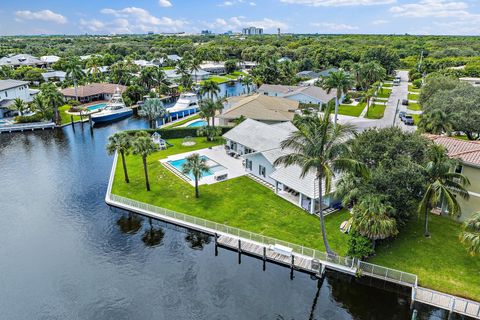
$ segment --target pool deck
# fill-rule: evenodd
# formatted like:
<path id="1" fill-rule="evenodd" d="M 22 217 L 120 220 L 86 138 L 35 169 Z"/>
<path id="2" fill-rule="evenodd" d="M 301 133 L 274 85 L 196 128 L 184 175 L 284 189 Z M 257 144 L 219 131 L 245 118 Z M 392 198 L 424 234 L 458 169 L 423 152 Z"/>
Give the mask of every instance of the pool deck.
<path id="1" fill-rule="evenodd" d="M 199 118 L 195 118 L 197 119 L 193 119 L 193 120 L 186 123 L 178 127 L 187 127 L 191 124 L 199 121 L 206 121 L 205 119 Z M 218 119 L 215 118 L 215 125 L 219 125 L 219 123 Z M 199 128 L 198 126 L 197 128 Z"/>
<path id="2" fill-rule="evenodd" d="M 215 180 L 215 176 L 227 173 L 227 177 L 224 181 L 246 175 L 246 172 L 243 166 L 241 158 L 237 159 L 227 155 L 224 146 L 222 145 L 180 154 L 176 154 L 160 160 L 163 166 L 194 187 L 194 181 L 185 176 L 167 162 L 175 160 L 183 159 L 192 154 L 197 153 L 203 156 L 205 156 L 226 168 L 225 170 L 218 171 L 211 175 L 203 177 L 199 180 L 199 185 L 218 183 L 216 182 L 222 182 Z"/>

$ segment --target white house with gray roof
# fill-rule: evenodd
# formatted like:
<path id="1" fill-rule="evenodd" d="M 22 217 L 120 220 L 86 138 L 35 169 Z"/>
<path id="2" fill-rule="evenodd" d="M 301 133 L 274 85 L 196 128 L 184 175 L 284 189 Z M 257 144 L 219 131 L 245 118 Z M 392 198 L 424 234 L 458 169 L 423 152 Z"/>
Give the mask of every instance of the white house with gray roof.
<path id="1" fill-rule="evenodd" d="M 297 86 L 277 85 L 263 84 L 258 90 L 259 93 L 264 95 L 278 97 L 282 97 L 288 99 L 297 101 L 301 103 L 310 104 L 324 104 L 335 98 L 336 94 L 336 90 L 334 89 L 329 92 L 326 90 L 317 86 Z"/>
<path id="2" fill-rule="evenodd" d="M 302 168 L 296 165 L 289 166 L 275 165 L 275 161 L 282 156 L 288 154 L 288 150 L 284 150 L 280 147 L 282 142 L 298 129 L 290 122 L 286 122 L 274 124 L 268 124 L 250 119 L 247 119 L 223 135 L 226 141 L 226 147 L 227 153 L 233 153 L 242 156 L 245 169 L 250 176 L 266 185 L 270 186 L 274 190 L 276 194 L 313 214 L 320 211 L 318 180 L 314 172 L 309 172 L 302 178 Z M 328 194 L 324 194 L 322 209 L 328 208 L 336 203 L 332 195 L 333 190 Z M 323 191 L 325 188 L 323 182 Z"/>
<path id="3" fill-rule="evenodd" d="M 18 98 L 22 99 L 25 103 L 31 102 L 33 99 L 34 92 L 30 90 L 27 81 L 11 80 L 0 80 L 0 118 L 12 116 L 16 113 L 8 108 L 12 105 L 14 99 Z"/>
<path id="4" fill-rule="evenodd" d="M 46 62 L 42 61 L 36 57 L 32 56 L 28 54 L 18 54 L 16 55 L 9 55 L 0 59 L 0 66 L 4 65 L 9 67 L 16 68 L 22 66 L 27 66 L 38 67 L 40 68 L 45 66 Z"/>

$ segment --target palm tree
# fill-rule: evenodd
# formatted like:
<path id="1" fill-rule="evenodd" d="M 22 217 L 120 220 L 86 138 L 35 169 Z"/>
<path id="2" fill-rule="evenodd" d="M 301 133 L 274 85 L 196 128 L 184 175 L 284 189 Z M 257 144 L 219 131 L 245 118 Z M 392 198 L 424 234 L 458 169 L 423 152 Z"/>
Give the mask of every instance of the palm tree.
<path id="1" fill-rule="evenodd" d="M 328 243 L 326 232 L 322 207 L 323 201 L 323 195 L 331 192 L 333 177 L 338 173 L 350 171 L 364 176 L 368 175 L 366 167 L 362 164 L 350 158 L 350 148 L 346 142 L 353 136 L 356 130 L 352 125 L 339 125 L 335 126 L 330 119 L 330 109 L 328 106 L 323 116 L 317 116 L 305 118 L 297 123 L 298 131 L 293 132 L 287 139 L 281 142 L 281 148 L 290 152 L 289 154 L 279 157 L 275 162 L 275 166 L 280 165 L 290 166 L 295 165 L 300 166 L 302 170 L 301 175 L 302 178 L 312 171 L 315 174 L 318 185 L 318 197 L 320 205 L 320 212 L 319 216 L 323 239 L 326 250 L 328 254 L 335 254 L 331 249 Z M 324 181 L 325 189 L 323 191 L 323 183 Z"/>
<path id="2" fill-rule="evenodd" d="M 117 132 L 109 137 L 107 142 L 106 149 L 109 155 L 113 154 L 115 152 L 119 152 L 121 156 L 124 173 L 125 181 L 127 183 L 129 183 L 129 179 L 126 164 L 125 155 L 128 155 L 131 147 L 131 139 L 128 133 L 122 132 Z"/>
<path id="3" fill-rule="evenodd" d="M 241 79 L 241 83 L 247 88 L 247 94 L 251 93 L 250 92 L 250 86 L 253 85 L 253 80 L 251 76 L 246 76 Z"/>
<path id="4" fill-rule="evenodd" d="M 190 70 L 194 75 L 195 83 L 197 80 L 197 73 L 200 69 L 201 60 L 195 57 L 196 58 L 191 59 L 190 64 Z"/>
<path id="5" fill-rule="evenodd" d="M 52 83 L 43 83 L 40 88 L 42 97 L 45 99 L 45 103 L 49 106 L 54 110 L 54 120 L 58 125 L 61 121 L 58 109 L 64 102 L 64 100 L 63 96 L 58 90 L 56 86 Z"/>
<path id="6" fill-rule="evenodd" d="M 439 135 L 444 133 L 448 134 L 452 132 L 453 128 L 453 122 L 451 116 L 443 111 L 438 109 L 433 110 L 433 111 L 423 114 L 419 123 L 419 127 L 425 131 L 430 133 Z"/>
<path id="7" fill-rule="evenodd" d="M 200 117 L 205 119 L 207 122 L 207 124 L 209 124 L 211 119 L 215 116 L 215 101 L 214 103 L 212 99 L 207 99 L 200 102 L 199 113 Z"/>
<path id="8" fill-rule="evenodd" d="M 467 246 L 467 250 L 472 256 L 480 253 L 480 212 L 478 212 L 469 219 L 464 223 L 463 227 L 463 231 L 460 236 L 460 239 L 463 244 Z"/>
<path id="9" fill-rule="evenodd" d="M 76 100 L 78 100 L 78 94 L 77 90 L 78 88 L 77 81 L 84 77 L 85 75 L 81 67 L 77 58 L 72 58 L 74 59 L 69 60 L 66 65 L 66 76 L 68 79 L 72 79 L 74 84 L 75 96 Z"/>
<path id="10" fill-rule="evenodd" d="M 186 162 L 182 166 L 182 172 L 185 174 L 193 173 L 195 184 L 195 197 L 199 199 L 198 180 L 202 177 L 204 173 L 210 173 L 208 165 L 207 167 L 207 162 L 205 158 L 200 156 L 198 153 L 193 153 L 186 158 Z"/>
<path id="11" fill-rule="evenodd" d="M 205 80 L 207 81 L 204 81 L 200 88 L 200 93 L 201 97 L 202 97 L 209 94 L 210 96 L 210 98 L 213 102 L 214 97 L 217 97 L 219 92 L 220 92 L 220 88 L 218 84 L 214 81 L 210 80 Z"/>
<path id="12" fill-rule="evenodd" d="M 144 169 L 145 178 L 146 186 L 147 191 L 150 191 L 150 186 L 148 174 L 147 163 L 147 157 L 151 154 L 157 150 L 157 146 L 146 132 L 141 133 L 137 133 L 135 137 L 132 142 L 132 153 L 135 155 L 140 155 L 142 158 Z"/>
<path id="13" fill-rule="evenodd" d="M 156 119 L 165 117 L 168 113 L 161 100 L 157 98 L 150 98 L 145 101 L 138 113 L 139 115 L 147 118 L 149 122 L 149 127 L 155 129 L 156 127 Z"/>
<path id="14" fill-rule="evenodd" d="M 398 234 L 396 220 L 388 215 L 394 210 L 391 206 L 384 204 L 378 196 L 367 196 L 359 203 L 353 207 L 353 222 L 352 226 L 359 234 L 372 240 L 373 249 L 375 249 L 376 240 L 387 238 Z"/>
<path id="15" fill-rule="evenodd" d="M 345 72 L 341 70 L 339 71 L 333 72 L 327 77 L 323 81 L 323 87 L 327 90 L 327 94 L 331 92 L 331 90 L 336 89 L 335 108 L 334 125 L 338 124 L 337 123 L 338 113 L 338 109 L 340 101 L 343 95 L 347 94 L 348 92 L 354 84 L 354 82 L 348 73 Z"/>
<path id="16" fill-rule="evenodd" d="M 14 101 L 14 102 L 10 107 L 10 109 L 17 111 L 21 117 L 27 108 L 27 105 L 23 100 L 19 98 L 15 98 Z"/>
<path id="17" fill-rule="evenodd" d="M 139 84 L 145 87 L 150 91 L 153 86 L 154 88 L 155 84 L 155 79 L 156 67 L 147 67 L 142 69 L 140 73 L 140 77 L 138 78 Z"/>
<path id="18" fill-rule="evenodd" d="M 425 229 L 424 233 L 425 237 L 429 237 L 428 224 L 428 219 L 429 211 L 433 209 L 436 205 L 441 205 L 446 208 L 451 215 L 457 215 L 461 213 L 461 209 L 455 194 L 459 195 L 465 199 L 469 199 L 469 194 L 465 187 L 469 185 L 469 179 L 460 173 L 452 172 L 450 170 L 456 166 L 456 161 L 449 159 L 444 148 L 438 145 L 433 145 L 431 149 L 431 159 L 426 165 L 424 169 L 427 180 L 427 186 L 423 197 L 418 207 L 418 215 L 425 214 Z"/>
<path id="19" fill-rule="evenodd" d="M 86 65 L 88 72 L 88 73 L 92 75 L 92 77 L 95 81 L 100 79 L 99 78 L 98 75 L 102 73 L 100 73 L 101 62 L 100 57 L 96 56 L 93 56 L 87 61 Z"/>
<path id="20" fill-rule="evenodd" d="M 162 88 L 169 84 L 165 72 L 159 67 L 158 66 L 155 70 L 154 75 L 154 80 L 155 86 L 157 90 L 158 95 L 160 95 L 162 91 Z"/>
<path id="21" fill-rule="evenodd" d="M 373 88 L 369 88 L 366 92 L 365 90 L 365 94 L 363 98 L 366 103 L 367 111 L 366 115 L 368 116 L 372 99 L 376 95 L 377 91 L 378 88 L 372 87 Z"/>
<path id="22" fill-rule="evenodd" d="M 37 94 L 34 98 L 32 102 L 32 106 L 37 113 L 41 114 L 43 119 L 51 119 L 52 115 L 52 109 L 46 102 L 42 94 Z"/>

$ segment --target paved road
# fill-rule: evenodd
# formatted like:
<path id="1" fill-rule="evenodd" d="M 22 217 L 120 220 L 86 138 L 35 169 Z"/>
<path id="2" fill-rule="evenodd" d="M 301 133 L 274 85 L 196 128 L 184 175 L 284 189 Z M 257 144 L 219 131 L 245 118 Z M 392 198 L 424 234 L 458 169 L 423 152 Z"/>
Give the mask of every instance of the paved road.
<path id="1" fill-rule="evenodd" d="M 364 130 L 371 127 L 388 127 L 394 124 L 406 131 L 415 131 L 417 126 L 407 126 L 403 124 L 398 117 L 398 113 L 395 116 L 398 99 L 400 100 L 398 112 L 402 111 L 407 111 L 407 108 L 401 104 L 401 101 L 408 98 L 408 71 L 397 71 L 397 75 L 401 77 L 402 80 L 399 86 L 393 86 L 391 95 L 387 103 L 387 108 L 385 109 L 384 118 L 376 120 L 338 115 L 339 123 L 354 123 L 360 131 Z"/>

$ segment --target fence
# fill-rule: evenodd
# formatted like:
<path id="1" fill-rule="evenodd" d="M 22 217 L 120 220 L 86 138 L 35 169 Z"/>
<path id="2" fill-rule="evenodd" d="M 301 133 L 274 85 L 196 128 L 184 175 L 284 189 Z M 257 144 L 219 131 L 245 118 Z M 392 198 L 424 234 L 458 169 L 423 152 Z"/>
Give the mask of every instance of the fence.
<path id="1" fill-rule="evenodd" d="M 460 314 L 466 315 L 471 317 L 480 318 L 480 303 L 446 294 L 432 290 L 424 288 L 418 287 L 416 290 L 416 301 L 449 310 L 450 312 L 454 312 Z"/>

